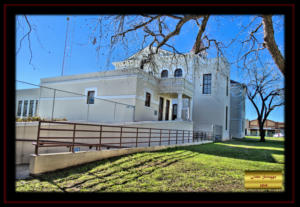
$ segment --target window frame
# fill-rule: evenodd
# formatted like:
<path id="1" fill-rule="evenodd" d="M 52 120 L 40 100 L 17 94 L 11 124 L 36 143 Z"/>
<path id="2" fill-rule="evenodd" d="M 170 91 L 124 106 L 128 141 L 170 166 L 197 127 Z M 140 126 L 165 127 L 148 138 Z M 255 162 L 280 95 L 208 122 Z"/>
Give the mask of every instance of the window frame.
<path id="1" fill-rule="evenodd" d="M 23 106 L 23 110 L 22 117 L 27 117 L 28 115 L 28 100 L 24 100 Z"/>
<path id="2" fill-rule="evenodd" d="M 95 100 L 95 90 L 88 90 L 87 93 L 87 104 L 94 104 Z M 90 97 L 90 93 L 92 92 L 93 93 L 93 97 Z"/>
<path id="3" fill-rule="evenodd" d="M 168 73 L 169 71 L 165 69 L 161 71 L 161 78 L 168 78 Z M 164 71 L 166 74 L 166 76 L 163 76 Z"/>
<path id="4" fill-rule="evenodd" d="M 226 79 L 227 77 L 226 82 L 226 96 L 228 96 L 229 88 L 229 78 L 227 76 Z"/>
<path id="5" fill-rule="evenodd" d="M 17 116 L 19 117 L 22 116 L 22 112 L 23 100 L 18 100 Z"/>
<path id="6" fill-rule="evenodd" d="M 212 94 L 211 91 L 211 90 L 212 74 L 211 73 L 207 74 L 203 74 L 203 87 L 202 94 Z M 210 77 L 210 79 L 207 79 L 207 77 Z"/>
<path id="7" fill-rule="evenodd" d="M 149 107 L 151 106 L 151 93 L 146 91 L 145 94 L 145 102 L 144 106 Z M 149 96 L 149 100 L 148 98 Z"/>
<path id="8" fill-rule="evenodd" d="M 29 100 L 29 104 L 28 117 L 32 117 L 33 116 L 34 108 L 34 100 Z"/>
<path id="9" fill-rule="evenodd" d="M 228 106 L 226 106 L 226 110 L 225 114 L 226 112 L 225 119 L 226 119 L 225 122 L 225 129 L 227 132 L 228 128 Z"/>
<path id="10" fill-rule="evenodd" d="M 183 77 L 183 70 L 180 68 L 176 68 L 178 69 L 175 69 L 174 74 L 175 79 L 176 78 Z M 181 73 L 178 72 L 179 70 L 180 72 Z M 179 73 L 179 75 L 176 74 Z"/>

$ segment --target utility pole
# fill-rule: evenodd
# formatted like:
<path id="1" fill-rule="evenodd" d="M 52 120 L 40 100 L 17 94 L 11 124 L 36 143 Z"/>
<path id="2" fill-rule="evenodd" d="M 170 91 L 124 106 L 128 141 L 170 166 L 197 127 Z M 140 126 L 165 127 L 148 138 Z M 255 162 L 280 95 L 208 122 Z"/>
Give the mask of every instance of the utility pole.
<path id="1" fill-rule="evenodd" d="M 66 52 L 67 44 L 68 35 L 69 25 L 69 17 L 67 17 L 67 25 L 66 36 L 65 43 L 64 52 L 62 65 L 62 69 L 61 76 L 63 76 L 64 68 L 64 64 Z"/>

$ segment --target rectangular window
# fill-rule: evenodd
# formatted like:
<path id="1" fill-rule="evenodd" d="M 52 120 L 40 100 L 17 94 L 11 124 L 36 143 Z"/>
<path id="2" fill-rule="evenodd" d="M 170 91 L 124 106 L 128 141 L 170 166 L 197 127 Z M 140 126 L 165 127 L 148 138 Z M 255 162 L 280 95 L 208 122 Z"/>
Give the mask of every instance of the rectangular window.
<path id="1" fill-rule="evenodd" d="M 226 131 L 227 130 L 228 126 L 227 127 L 228 123 L 228 107 L 226 105 L 226 114 L 225 127 Z"/>
<path id="2" fill-rule="evenodd" d="M 22 100 L 20 101 L 18 101 L 18 107 L 17 112 L 17 116 L 21 116 L 22 104 Z"/>
<path id="3" fill-rule="evenodd" d="M 94 104 L 94 101 L 95 91 L 88 91 L 87 102 L 87 104 Z"/>
<path id="4" fill-rule="evenodd" d="M 228 76 L 227 78 L 226 82 L 227 80 L 226 85 L 226 96 L 228 96 L 228 84 L 229 86 L 228 81 Z"/>
<path id="5" fill-rule="evenodd" d="M 26 117 L 27 115 L 27 110 L 28 100 L 26 100 L 24 101 L 23 110 L 23 117 Z"/>
<path id="6" fill-rule="evenodd" d="M 35 109 L 35 116 L 37 116 L 38 102 L 38 100 L 36 100 Z"/>
<path id="7" fill-rule="evenodd" d="M 204 74 L 203 79 L 203 94 L 211 94 L 211 74 Z"/>
<path id="8" fill-rule="evenodd" d="M 151 98 L 151 94 L 147 92 L 146 93 L 145 106 L 150 107 Z"/>
<path id="9" fill-rule="evenodd" d="M 29 117 L 32 117 L 33 113 L 34 100 L 30 100 L 29 107 Z"/>

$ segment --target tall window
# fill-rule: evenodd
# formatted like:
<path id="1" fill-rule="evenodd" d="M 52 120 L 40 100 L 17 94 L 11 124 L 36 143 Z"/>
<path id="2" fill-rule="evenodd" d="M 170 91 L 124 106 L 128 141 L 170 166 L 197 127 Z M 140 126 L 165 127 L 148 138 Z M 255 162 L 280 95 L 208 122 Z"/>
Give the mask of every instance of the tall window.
<path id="1" fill-rule="evenodd" d="M 33 113 L 34 100 L 30 100 L 29 107 L 29 117 L 32 117 Z"/>
<path id="2" fill-rule="evenodd" d="M 88 91 L 87 96 L 88 94 L 87 99 L 87 104 L 94 104 L 94 101 L 95 91 Z"/>
<path id="3" fill-rule="evenodd" d="M 227 131 L 228 125 L 228 106 L 226 106 L 226 115 L 225 119 L 226 117 L 225 124 L 225 128 Z"/>
<path id="4" fill-rule="evenodd" d="M 175 70 L 174 75 L 176 77 L 182 77 L 182 69 L 179 68 Z"/>
<path id="5" fill-rule="evenodd" d="M 228 86 L 229 88 L 228 81 L 228 76 L 227 78 L 226 82 L 227 80 L 226 85 L 226 96 L 228 96 Z"/>
<path id="6" fill-rule="evenodd" d="M 35 111 L 35 116 L 37 116 L 38 103 L 38 100 L 36 100 Z"/>
<path id="7" fill-rule="evenodd" d="M 211 94 L 211 74 L 204 74 L 203 79 L 203 94 Z"/>
<path id="8" fill-rule="evenodd" d="M 26 117 L 27 115 L 27 110 L 28 100 L 26 100 L 24 101 L 23 110 L 23 117 Z"/>
<path id="9" fill-rule="evenodd" d="M 150 107 L 151 98 L 151 94 L 147 92 L 146 91 L 145 105 L 145 106 Z"/>
<path id="10" fill-rule="evenodd" d="M 163 70 L 161 73 L 161 78 L 167 78 L 168 76 L 168 70 Z"/>
<path id="11" fill-rule="evenodd" d="M 22 100 L 18 101 L 18 107 L 17 112 L 17 116 L 21 116 L 22 104 Z"/>

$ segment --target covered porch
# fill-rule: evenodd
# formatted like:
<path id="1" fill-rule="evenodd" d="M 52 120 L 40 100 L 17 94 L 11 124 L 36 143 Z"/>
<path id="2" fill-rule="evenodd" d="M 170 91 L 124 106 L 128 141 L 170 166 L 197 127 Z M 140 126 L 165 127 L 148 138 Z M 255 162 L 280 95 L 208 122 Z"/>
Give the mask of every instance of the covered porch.
<path id="1" fill-rule="evenodd" d="M 159 83 L 159 90 L 160 88 L 159 97 L 159 102 L 158 121 L 168 120 L 187 121 L 192 121 L 193 101 L 193 87 L 192 83 L 183 78 L 169 78 L 165 79 L 161 79 Z"/>

